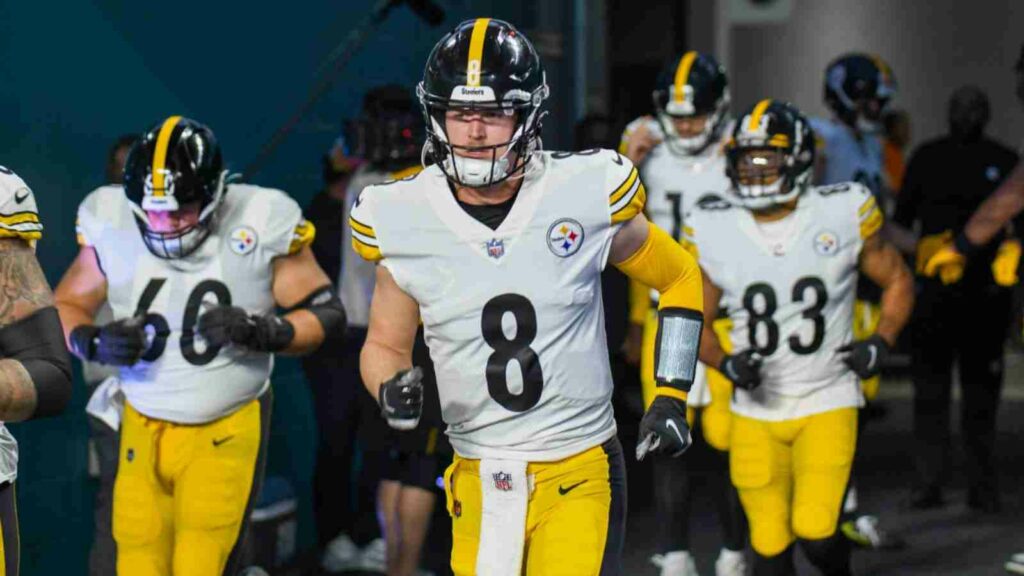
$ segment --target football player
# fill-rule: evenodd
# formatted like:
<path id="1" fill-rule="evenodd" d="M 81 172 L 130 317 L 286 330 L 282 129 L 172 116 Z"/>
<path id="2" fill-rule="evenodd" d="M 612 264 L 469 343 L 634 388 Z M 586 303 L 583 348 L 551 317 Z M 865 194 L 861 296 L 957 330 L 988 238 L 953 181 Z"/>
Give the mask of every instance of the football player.
<path id="1" fill-rule="evenodd" d="M 171 116 L 148 131 L 128 155 L 123 186 L 104 186 L 91 193 L 78 208 L 81 251 L 57 287 L 57 300 L 70 348 L 78 357 L 120 367 L 120 387 L 126 399 L 120 425 L 120 454 L 113 495 L 113 524 L 119 574 L 136 576 L 181 575 L 208 576 L 236 573 L 236 545 L 241 541 L 252 502 L 259 493 L 269 424 L 271 394 L 269 379 L 275 353 L 300 354 L 314 350 L 326 336 L 344 329 L 344 310 L 309 248 L 315 232 L 302 217 L 300 207 L 282 191 L 229 182 L 218 143 L 210 128 L 182 116 Z M 94 326 L 94 314 L 104 300 L 112 306 L 114 321 Z"/>
<path id="2" fill-rule="evenodd" d="M 638 166 L 647 191 L 646 216 L 678 241 L 682 241 L 685 216 L 699 197 L 709 193 L 724 195 L 731 184 L 725 172 L 724 140 L 731 134 L 728 82 L 725 70 L 708 54 L 690 51 L 671 61 L 662 73 L 653 95 L 656 118 L 645 117 L 632 122 L 624 132 L 619 150 Z M 724 543 L 716 564 L 716 576 L 742 575 L 746 572 L 743 551 L 746 543 L 746 526 L 735 488 L 727 481 L 731 383 L 714 369 L 707 371 L 700 363 L 695 382 L 687 400 L 689 421 L 692 425 L 699 414 L 703 436 L 714 451 L 721 475 L 719 505 Z M 657 458 L 653 462 L 656 508 L 660 530 L 659 554 L 652 559 L 661 567 L 661 576 L 685 576 L 698 574 L 689 550 L 689 510 L 692 494 L 685 462 L 679 459 Z M 656 386 L 653 369 L 657 315 L 657 293 L 635 283 L 631 288 L 631 318 L 629 350 L 640 350 L 641 380 L 645 408 L 653 401 Z M 728 319 L 715 320 L 714 328 L 728 331 Z"/>
<path id="3" fill-rule="evenodd" d="M 882 117 L 898 87 L 891 69 L 878 55 L 851 53 L 839 57 L 829 64 L 825 72 L 824 101 L 834 115 L 831 119 L 811 118 L 810 122 L 817 138 L 817 149 L 814 184 L 821 185 L 856 182 L 866 186 L 874 196 L 884 214 L 892 199 L 891 184 L 884 179 L 884 147 L 882 137 Z M 880 313 L 878 288 L 866 278 L 859 279 L 853 317 L 855 339 L 865 339 L 875 331 Z M 877 527 L 877 517 L 865 515 L 856 518 L 857 506 L 856 486 L 852 483 L 845 507 L 849 519 L 843 523 L 843 532 L 860 546 L 880 546 L 884 544 L 884 535 Z M 865 397 L 870 403 L 877 395 L 880 378 L 876 376 L 862 382 Z M 887 224 L 883 231 L 891 237 L 899 232 L 895 226 Z M 862 412 L 859 429 L 862 434 L 866 421 Z"/>
<path id="4" fill-rule="evenodd" d="M 727 149 L 732 192 L 728 197 L 706 196 L 699 200 L 687 223 L 703 272 L 708 315 L 722 302 L 733 322 L 727 341 L 734 353 L 727 354 L 716 336 L 705 327 L 700 358 L 726 375 L 735 385 L 729 471 L 748 517 L 757 575 L 792 574 L 792 541 L 799 539 L 808 558 L 826 575 L 849 574 L 849 543 L 836 530 L 856 446 L 857 410 L 863 401 L 858 379 L 875 376 L 909 315 L 913 298 L 912 279 L 898 252 L 878 234 L 884 219 L 870 190 L 855 182 L 815 188 L 808 185 L 814 157 L 813 135 L 804 117 L 791 105 L 764 99 L 740 115 Z M 859 271 L 882 287 L 881 314 L 876 333 L 864 340 L 855 340 L 851 334 L 854 292 Z"/>
<path id="5" fill-rule="evenodd" d="M 15 491 L 18 457 L 18 443 L 2 422 L 15 422 L 62 413 L 71 395 L 71 365 L 63 340 L 60 322 L 49 286 L 35 257 L 34 243 L 42 237 L 43 227 L 39 218 L 35 197 L 25 182 L 9 169 L 0 166 L 0 574 L 17 576 L 19 572 L 19 538 Z"/>
<path id="6" fill-rule="evenodd" d="M 444 475 L 448 509 L 453 518 L 452 570 L 457 574 L 619 574 L 625 515 L 623 460 L 610 403 L 612 388 L 600 293 L 600 274 L 607 262 L 659 291 L 659 344 L 655 359 L 658 384 L 655 398 L 641 422 L 637 457 L 662 452 L 680 455 L 690 443 L 684 403 L 694 375 L 702 307 L 699 270 L 694 259 L 667 234 L 649 223 L 642 212 L 646 192 L 633 165 L 616 152 L 550 153 L 538 149 L 542 104 L 549 93 L 540 59 L 526 36 L 504 21 L 484 18 L 463 22 L 441 39 L 430 54 L 418 92 L 427 124 L 426 154 L 434 163 L 415 177 L 364 190 L 352 211 L 353 246 L 365 258 L 379 262 L 368 336 L 360 359 L 364 381 L 393 428 L 412 428 L 419 417 L 422 402 L 421 371 L 411 364 L 411 350 L 420 316 L 436 372 L 443 418 L 456 456 Z"/>

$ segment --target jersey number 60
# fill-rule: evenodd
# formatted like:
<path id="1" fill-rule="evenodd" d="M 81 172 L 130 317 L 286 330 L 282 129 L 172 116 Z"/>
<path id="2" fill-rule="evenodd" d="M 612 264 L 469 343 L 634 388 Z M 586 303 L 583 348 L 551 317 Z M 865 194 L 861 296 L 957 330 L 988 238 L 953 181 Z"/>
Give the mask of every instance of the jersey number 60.
<path id="1" fill-rule="evenodd" d="M 202 366 L 212 361 L 220 351 L 220 347 L 210 345 L 202 352 L 197 351 L 194 342 L 195 329 L 204 299 L 209 293 L 215 296 L 219 304 L 227 306 L 231 304 L 231 295 L 227 286 L 216 280 L 204 280 L 196 285 L 189 296 L 185 308 L 181 331 L 180 347 L 183 358 L 193 365 Z M 154 338 L 149 348 L 141 359 L 152 363 L 160 358 L 165 351 L 167 339 L 171 332 L 166 318 L 160 314 L 147 311 L 165 283 L 167 278 L 152 278 L 141 295 L 135 314 L 136 317 L 144 315 L 145 326 L 152 328 L 154 332 Z"/>
<path id="2" fill-rule="evenodd" d="M 481 322 L 484 340 L 495 351 L 489 356 L 486 368 L 486 380 L 490 396 L 506 409 L 515 412 L 525 412 L 539 403 L 543 388 L 543 374 L 538 355 L 530 346 L 536 337 L 537 331 L 536 311 L 528 299 L 521 295 L 508 293 L 494 297 L 484 305 Z M 512 360 L 517 361 L 522 372 L 522 390 L 518 395 L 509 390 L 507 379 L 507 365 Z M 502 320 L 506 313 L 511 313 L 515 319 L 516 329 L 514 338 L 508 340 L 502 327 Z"/>

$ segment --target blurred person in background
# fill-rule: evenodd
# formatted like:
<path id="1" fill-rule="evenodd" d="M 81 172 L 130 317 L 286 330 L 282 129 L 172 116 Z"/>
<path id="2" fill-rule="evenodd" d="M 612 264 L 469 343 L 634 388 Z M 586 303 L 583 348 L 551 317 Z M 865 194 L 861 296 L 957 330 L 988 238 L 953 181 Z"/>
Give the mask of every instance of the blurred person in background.
<path id="1" fill-rule="evenodd" d="M 118 424 L 123 406 L 123 398 L 116 380 L 117 368 L 86 360 L 82 364 L 83 378 L 88 389 L 92 390 L 92 395 L 86 409 L 90 433 L 90 448 L 89 455 L 90 475 L 98 479 L 98 483 L 94 506 L 94 536 L 89 558 L 89 576 L 114 576 L 116 572 L 116 549 L 111 526 L 113 489 L 118 457 Z M 122 185 L 125 161 L 129 151 L 138 139 L 137 135 L 127 134 L 119 137 L 109 149 L 105 165 L 105 177 L 108 185 Z M 104 302 L 96 313 L 96 322 L 103 324 L 111 321 L 113 317 L 109 304 Z"/>
<path id="2" fill-rule="evenodd" d="M 963 228 L 971 214 L 1005 180 L 1018 160 L 1016 152 L 984 135 L 991 111 L 987 95 L 975 86 L 965 86 L 953 92 L 948 105 L 948 134 L 920 145 L 910 158 L 895 218 L 898 224 L 917 229 L 921 237 L 916 256 L 918 305 L 912 321 L 912 375 L 914 387 L 914 424 L 918 479 L 911 498 L 911 507 L 922 510 L 945 505 L 944 489 L 949 480 L 951 446 L 950 422 L 953 363 L 958 363 L 962 395 L 961 424 L 967 460 L 968 491 L 967 504 L 971 509 L 991 513 L 1001 509 L 995 464 L 996 418 L 1003 378 L 1004 345 L 1010 316 L 1011 289 L 1016 283 L 1021 243 L 1004 232 L 993 238 L 970 259 L 959 282 L 945 286 L 940 279 L 923 276 L 925 262 Z"/>
<path id="3" fill-rule="evenodd" d="M 809 118 L 817 142 L 814 185 L 827 185 L 854 182 L 864 185 L 874 196 L 883 214 L 890 213 L 892 193 L 887 186 L 884 174 L 882 134 L 882 117 L 897 88 L 892 69 L 879 57 L 873 54 L 847 53 L 833 60 L 826 68 L 824 82 L 824 101 L 833 114 L 831 118 Z M 879 529 L 877 517 L 859 513 L 856 461 L 844 507 L 843 533 L 860 547 L 877 547 L 899 544 Z M 881 314 L 880 300 L 881 290 L 865 275 L 859 275 L 853 318 L 854 339 L 864 340 L 874 333 Z M 880 378 L 877 374 L 861 383 L 868 409 L 877 396 Z M 864 433 L 871 410 L 861 409 L 858 434 Z M 891 225 L 885 223 L 882 232 L 889 240 Z"/>
<path id="4" fill-rule="evenodd" d="M 683 238 L 686 217 L 702 197 L 727 194 L 731 184 L 726 173 L 724 145 L 732 133 L 728 79 L 724 68 L 710 55 L 691 50 L 668 61 L 652 94 L 656 114 L 630 122 L 623 134 L 618 150 L 638 166 L 648 193 L 645 212 L 651 220 L 690 250 Z M 687 415 L 692 427 L 699 418 L 702 437 L 713 450 L 717 477 L 707 484 L 714 486 L 724 541 L 715 566 L 716 576 L 743 575 L 747 567 L 742 553 L 746 545 L 746 522 L 735 487 L 728 480 L 728 455 L 731 420 L 729 401 L 732 395 L 732 383 L 714 368 L 708 369 L 701 362 L 687 401 Z M 655 506 L 659 531 L 658 553 L 651 560 L 661 568 L 660 576 L 696 576 L 697 570 L 690 548 L 690 512 L 693 496 L 692 461 L 661 456 L 653 458 Z M 644 407 L 648 407 L 655 397 L 654 357 L 657 326 L 657 293 L 634 281 L 631 288 L 629 337 L 626 345 L 627 357 L 640 367 Z M 715 329 L 728 333 L 730 321 L 715 319 Z"/>
<path id="5" fill-rule="evenodd" d="M 911 139 L 911 127 L 909 114 L 903 110 L 894 110 L 885 113 L 883 117 L 884 134 L 883 151 L 883 158 L 884 174 L 889 189 L 894 195 L 898 195 L 901 189 L 905 170 L 905 153 Z"/>

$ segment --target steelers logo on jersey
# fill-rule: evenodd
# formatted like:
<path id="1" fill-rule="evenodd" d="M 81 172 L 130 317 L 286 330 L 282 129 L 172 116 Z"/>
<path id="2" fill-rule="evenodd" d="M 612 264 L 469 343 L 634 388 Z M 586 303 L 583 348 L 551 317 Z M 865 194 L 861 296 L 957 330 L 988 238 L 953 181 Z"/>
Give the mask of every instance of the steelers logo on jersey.
<path id="1" fill-rule="evenodd" d="M 830 256 L 835 254 L 839 248 L 839 241 L 837 236 L 833 232 L 827 231 L 820 231 L 814 238 L 814 247 L 817 252 L 824 256 Z"/>
<path id="2" fill-rule="evenodd" d="M 233 229 L 229 237 L 229 244 L 232 251 L 239 255 L 245 255 L 251 252 L 255 249 L 258 240 L 256 232 L 252 227 L 243 225 Z"/>
<path id="3" fill-rule="evenodd" d="M 563 218 L 554 222 L 548 230 L 548 247 L 556 256 L 563 257 L 568 257 L 576 253 L 580 248 L 584 240 L 584 230 L 582 225 L 578 222 L 570 218 Z"/>

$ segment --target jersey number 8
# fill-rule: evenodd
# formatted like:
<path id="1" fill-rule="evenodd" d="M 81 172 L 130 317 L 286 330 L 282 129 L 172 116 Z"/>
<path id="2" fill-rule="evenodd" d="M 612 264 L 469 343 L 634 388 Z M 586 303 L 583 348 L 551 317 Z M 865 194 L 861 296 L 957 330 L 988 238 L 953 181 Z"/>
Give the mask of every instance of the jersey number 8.
<path id="1" fill-rule="evenodd" d="M 528 299 L 521 295 L 508 293 L 494 297 L 484 305 L 481 322 L 483 339 L 495 351 L 489 356 L 486 367 L 486 378 L 489 395 L 503 407 L 514 412 L 525 412 L 539 403 L 543 388 L 543 374 L 538 355 L 531 347 L 537 333 L 537 322 L 536 311 Z M 517 361 L 522 372 L 522 391 L 517 395 L 508 389 L 507 365 L 513 360 Z M 509 340 L 502 327 L 502 321 L 506 313 L 512 313 L 516 324 L 515 337 Z"/>

